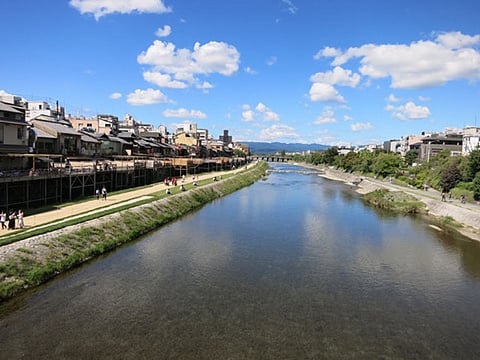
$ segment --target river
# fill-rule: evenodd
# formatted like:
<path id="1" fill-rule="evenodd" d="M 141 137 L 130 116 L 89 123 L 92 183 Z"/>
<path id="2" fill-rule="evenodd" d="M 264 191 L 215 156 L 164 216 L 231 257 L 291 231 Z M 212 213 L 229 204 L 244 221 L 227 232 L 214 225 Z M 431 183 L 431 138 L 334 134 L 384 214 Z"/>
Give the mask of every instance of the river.
<path id="1" fill-rule="evenodd" d="M 453 359 L 480 359 L 480 243 L 447 236 L 428 226 L 424 219 L 392 215 L 365 205 L 350 186 L 321 178 L 315 171 L 284 164 L 273 164 L 272 173 L 265 179 L 205 206 L 197 211 L 101 258 L 97 259 L 13 300 L 0 305 L 0 359 Z"/>

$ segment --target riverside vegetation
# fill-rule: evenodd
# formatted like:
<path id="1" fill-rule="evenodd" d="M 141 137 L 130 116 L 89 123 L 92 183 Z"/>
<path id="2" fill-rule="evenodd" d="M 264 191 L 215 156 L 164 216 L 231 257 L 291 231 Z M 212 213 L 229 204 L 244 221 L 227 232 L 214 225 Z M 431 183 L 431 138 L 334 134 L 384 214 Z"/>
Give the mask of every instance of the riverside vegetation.
<path id="1" fill-rule="evenodd" d="M 418 162 L 418 152 L 411 150 L 403 157 L 397 154 L 381 150 L 373 151 L 351 152 L 345 155 L 339 153 L 335 146 L 324 151 L 317 152 L 304 156 L 295 156 L 294 160 L 300 162 L 306 162 L 307 164 L 332 166 L 345 171 L 383 179 L 392 178 L 396 183 L 421 189 L 427 186 L 435 189 L 441 192 L 450 193 L 454 199 L 460 199 L 463 195 L 466 201 L 480 200 L 480 150 L 475 150 L 466 156 L 451 156 L 450 150 L 444 150 L 437 155 L 431 157 L 428 161 Z"/>
<path id="2" fill-rule="evenodd" d="M 225 177 L 222 181 L 196 186 L 186 186 L 187 192 L 176 192 L 168 196 L 163 193 L 152 194 L 151 201 L 142 205 L 119 211 L 94 219 L 70 226 L 67 230 L 56 231 L 36 236 L 40 239 L 31 246 L 18 247 L 15 252 L 0 264 L 0 301 L 10 298 L 25 289 L 30 288 L 45 282 L 60 273 L 133 240 L 174 220 L 191 211 L 196 209 L 213 200 L 234 192 L 239 189 L 250 185 L 265 175 L 268 164 L 261 162 L 243 171 L 238 171 L 236 175 Z"/>
<path id="3" fill-rule="evenodd" d="M 398 213 L 405 214 L 427 213 L 426 205 L 422 202 L 418 200 L 413 196 L 402 192 L 392 192 L 386 189 L 378 189 L 364 195 L 363 196 L 363 200 L 379 208 L 394 211 Z"/>

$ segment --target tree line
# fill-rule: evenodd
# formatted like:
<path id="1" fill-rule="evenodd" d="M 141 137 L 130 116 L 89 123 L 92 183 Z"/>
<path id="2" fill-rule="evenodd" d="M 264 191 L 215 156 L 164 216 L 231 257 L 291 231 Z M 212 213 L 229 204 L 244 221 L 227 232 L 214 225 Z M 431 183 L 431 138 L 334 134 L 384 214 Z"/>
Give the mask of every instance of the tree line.
<path id="1" fill-rule="evenodd" d="M 294 157 L 294 161 L 303 161 L 309 164 L 332 166 L 347 172 L 352 172 L 382 179 L 391 178 L 400 183 L 418 188 L 430 187 L 443 192 L 451 194 L 455 198 L 459 198 L 463 195 L 468 200 L 480 200 L 480 150 L 475 150 L 466 156 L 451 156 L 450 150 L 445 150 L 423 162 L 418 162 L 418 154 L 415 150 L 411 150 L 403 157 L 398 154 L 382 150 L 354 152 L 350 152 L 345 155 L 338 152 L 338 148 L 332 147 L 326 150 L 315 152 L 304 156 L 299 154 Z"/>

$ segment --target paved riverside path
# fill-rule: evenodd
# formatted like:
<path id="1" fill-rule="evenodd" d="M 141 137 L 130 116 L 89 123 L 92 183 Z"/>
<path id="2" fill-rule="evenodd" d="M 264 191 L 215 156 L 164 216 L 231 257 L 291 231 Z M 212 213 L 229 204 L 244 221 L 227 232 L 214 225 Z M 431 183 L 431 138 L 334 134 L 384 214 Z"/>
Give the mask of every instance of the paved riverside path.
<path id="1" fill-rule="evenodd" d="M 98 212 L 107 207 L 121 206 L 129 203 L 140 202 L 153 193 L 164 191 L 168 188 L 174 189 L 173 185 L 168 186 L 161 182 L 138 188 L 132 188 L 126 191 L 116 194 L 107 194 L 107 201 L 103 200 L 101 193 L 98 201 L 94 193 L 91 197 L 91 200 L 84 201 L 34 215 L 24 217 L 24 221 L 26 232 L 30 229 L 41 227 L 46 224 L 64 219 L 69 220 L 78 215 L 82 214 Z M 223 175 L 242 170 L 244 167 L 233 170 L 221 171 L 197 174 L 195 176 L 197 181 L 208 179 L 212 179 L 216 176 L 218 178 Z M 0 236 L 7 236 L 19 230 L 0 230 Z M 193 183 L 192 174 L 185 177 L 184 184 Z M 182 185 L 182 178 L 178 178 L 178 186 Z"/>

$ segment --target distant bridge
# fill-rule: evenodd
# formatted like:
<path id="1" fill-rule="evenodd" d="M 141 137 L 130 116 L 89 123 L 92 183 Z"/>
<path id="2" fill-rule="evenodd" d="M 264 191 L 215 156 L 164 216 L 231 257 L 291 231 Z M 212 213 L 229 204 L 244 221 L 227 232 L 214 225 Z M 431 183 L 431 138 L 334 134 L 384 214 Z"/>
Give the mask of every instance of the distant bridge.
<path id="1" fill-rule="evenodd" d="M 287 162 L 292 160 L 294 159 L 290 156 L 274 155 L 262 155 L 258 154 L 260 155 L 251 155 L 250 158 L 252 160 L 262 160 L 268 162 Z"/>

